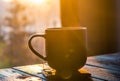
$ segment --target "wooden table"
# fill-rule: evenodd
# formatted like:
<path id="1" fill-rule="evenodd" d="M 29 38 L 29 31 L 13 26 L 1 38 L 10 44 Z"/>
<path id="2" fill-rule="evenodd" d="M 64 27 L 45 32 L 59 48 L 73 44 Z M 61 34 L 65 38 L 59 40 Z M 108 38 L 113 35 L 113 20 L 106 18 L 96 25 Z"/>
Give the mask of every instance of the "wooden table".
<path id="1" fill-rule="evenodd" d="M 110 54 L 95 56 L 88 57 L 87 60 L 86 64 L 83 68 L 90 72 L 91 74 L 91 80 L 94 81 L 120 81 L 120 53 L 113 53 L 115 54 Z M 44 74 L 43 76 L 43 69 L 42 67 L 52 70 L 46 65 L 48 64 L 36 64 L 34 65 L 30 65 L 17 67 L 2 69 L 0 69 L 0 81 L 46 81 L 46 78 Z"/>

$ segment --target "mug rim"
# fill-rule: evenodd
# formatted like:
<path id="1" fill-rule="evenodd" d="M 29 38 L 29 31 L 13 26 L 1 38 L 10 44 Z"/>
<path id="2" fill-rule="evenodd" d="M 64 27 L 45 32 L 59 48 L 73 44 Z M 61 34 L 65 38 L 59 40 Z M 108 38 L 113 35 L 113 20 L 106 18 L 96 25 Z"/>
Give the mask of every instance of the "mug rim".
<path id="1" fill-rule="evenodd" d="M 84 27 L 63 27 L 61 28 L 47 28 L 47 30 L 67 30 L 65 29 L 70 30 L 77 30 L 80 29 L 78 30 L 84 29 L 84 30 L 88 28 Z"/>

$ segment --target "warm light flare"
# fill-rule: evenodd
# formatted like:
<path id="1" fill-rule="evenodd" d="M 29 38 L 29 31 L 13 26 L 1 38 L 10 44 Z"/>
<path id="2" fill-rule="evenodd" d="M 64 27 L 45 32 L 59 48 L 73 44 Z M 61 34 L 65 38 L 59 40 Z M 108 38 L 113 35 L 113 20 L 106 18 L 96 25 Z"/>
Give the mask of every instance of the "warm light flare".
<path id="1" fill-rule="evenodd" d="M 14 1 L 12 0 L 4 0 L 2 1 L 9 2 Z"/>
<path id="2" fill-rule="evenodd" d="M 16 1 L 29 4 L 37 5 L 46 3 L 47 0 L 26 0 L 28 1 L 24 0 L 4 0 L 2 1 L 9 2 Z"/>
<path id="3" fill-rule="evenodd" d="M 36 4 L 41 4 L 45 2 L 47 0 L 29 0 L 31 3 Z"/>

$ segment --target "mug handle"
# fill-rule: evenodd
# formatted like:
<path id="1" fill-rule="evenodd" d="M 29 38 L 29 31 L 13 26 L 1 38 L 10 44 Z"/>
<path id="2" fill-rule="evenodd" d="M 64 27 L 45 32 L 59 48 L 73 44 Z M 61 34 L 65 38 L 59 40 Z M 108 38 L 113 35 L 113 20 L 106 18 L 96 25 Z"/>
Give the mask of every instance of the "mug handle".
<path id="1" fill-rule="evenodd" d="M 39 57 L 46 61 L 46 57 L 44 57 L 35 50 L 32 45 L 32 39 L 36 37 L 41 37 L 45 38 L 45 35 L 34 34 L 36 35 L 32 35 L 28 41 L 28 45 L 32 52 Z"/>

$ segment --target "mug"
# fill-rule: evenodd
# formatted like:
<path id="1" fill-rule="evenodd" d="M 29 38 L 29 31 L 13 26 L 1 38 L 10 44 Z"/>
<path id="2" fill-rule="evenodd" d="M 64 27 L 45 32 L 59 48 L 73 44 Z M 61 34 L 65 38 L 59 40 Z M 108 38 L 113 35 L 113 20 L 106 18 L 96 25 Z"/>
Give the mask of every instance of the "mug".
<path id="1" fill-rule="evenodd" d="M 57 70 L 55 71 L 60 75 L 62 76 L 72 74 L 72 72 L 76 71 L 85 65 L 87 57 L 87 51 L 86 34 L 86 27 L 66 27 L 62 28 L 49 28 L 45 30 L 45 34 L 43 35 L 36 34 L 31 36 L 28 42 L 29 47 L 32 51 L 35 54 L 39 57 L 43 59 L 48 62 L 48 65 L 53 68 Z M 37 37 L 41 37 L 45 38 L 46 48 L 46 57 L 44 57 L 36 51 L 33 47 L 31 43 L 32 43 L 32 39 Z"/>

